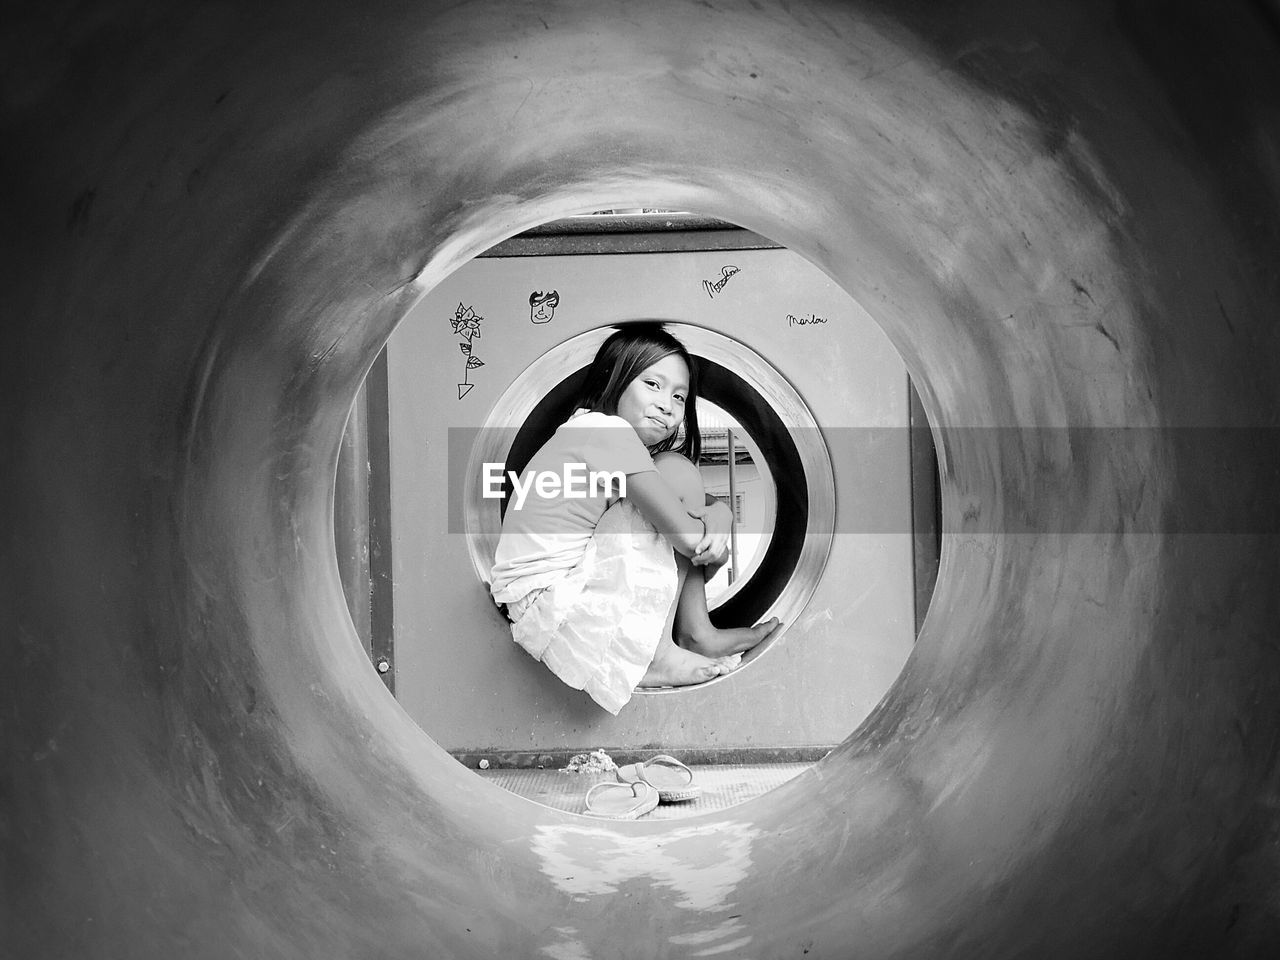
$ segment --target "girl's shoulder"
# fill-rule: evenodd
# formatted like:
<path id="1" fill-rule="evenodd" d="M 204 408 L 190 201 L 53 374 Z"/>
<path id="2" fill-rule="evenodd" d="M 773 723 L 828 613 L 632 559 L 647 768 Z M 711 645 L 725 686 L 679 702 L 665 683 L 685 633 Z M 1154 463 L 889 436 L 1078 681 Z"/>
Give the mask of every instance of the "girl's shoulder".
<path id="1" fill-rule="evenodd" d="M 606 414 L 602 412 L 579 409 L 561 426 L 571 428 L 625 427 L 631 429 L 630 424 L 623 418 L 619 416 Z"/>
<path id="2" fill-rule="evenodd" d="M 556 431 L 561 441 L 579 449 L 600 451 L 610 451 L 608 457 L 622 456 L 631 464 L 650 457 L 647 450 L 629 422 L 621 416 L 611 415 L 596 411 L 575 412 L 574 416 Z"/>

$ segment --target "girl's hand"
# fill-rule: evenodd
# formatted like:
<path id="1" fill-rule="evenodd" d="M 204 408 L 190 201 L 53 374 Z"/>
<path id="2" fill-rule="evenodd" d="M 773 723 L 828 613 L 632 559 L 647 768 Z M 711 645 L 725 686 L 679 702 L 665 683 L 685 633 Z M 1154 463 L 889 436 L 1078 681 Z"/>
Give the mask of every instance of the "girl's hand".
<path id="1" fill-rule="evenodd" d="M 726 504 L 720 501 L 716 501 L 712 504 L 688 510 L 689 515 L 702 520 L 706 528 L 706 533 L 696 547 L 692 562 L 696 566 L 720 566 L 728 559 L 730 535 L 733 524 L 733 514 Z"/>

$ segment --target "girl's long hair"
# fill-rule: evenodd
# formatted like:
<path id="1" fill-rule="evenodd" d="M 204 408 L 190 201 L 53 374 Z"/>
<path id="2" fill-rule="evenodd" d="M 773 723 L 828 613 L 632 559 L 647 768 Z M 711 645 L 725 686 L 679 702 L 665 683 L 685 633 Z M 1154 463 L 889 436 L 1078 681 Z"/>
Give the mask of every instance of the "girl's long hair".
<path id="1" fill-rule="evenodd" d="M 696 413 L 696 401 L 698 390 L 698 371 L 695 362 L 685 347 L 658 322 L 644 321 L 618 325 L 612 335 L 601 345 L 588 371 L 578 406 L 616 416 L 618 401 L 628 385 L 647 368 L 667 356 L 675 354 L 684 361 L 689 372 L 689 389 L 685 402 L 683 423 L 671 436 L 649 448 L 652 453 L 674 450 L 696 464 L 700 455 L 701 442 Z"/>

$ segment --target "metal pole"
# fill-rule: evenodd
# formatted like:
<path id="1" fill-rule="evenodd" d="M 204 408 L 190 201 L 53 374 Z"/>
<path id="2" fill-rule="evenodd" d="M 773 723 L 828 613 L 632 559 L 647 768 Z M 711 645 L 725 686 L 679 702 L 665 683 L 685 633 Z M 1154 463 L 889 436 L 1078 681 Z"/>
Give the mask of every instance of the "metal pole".
<path id="1" fill-rule="evenodd" d="M 738 566 L 737 539 L 735 462 L 736 458 L 734 436 L 732 428 L 727 428 L 727 452 L 729 503 L 732 520 L 730 532 L 730 565 L 728 575 L 728 583 L 732 586 L 736 577 Z"/>

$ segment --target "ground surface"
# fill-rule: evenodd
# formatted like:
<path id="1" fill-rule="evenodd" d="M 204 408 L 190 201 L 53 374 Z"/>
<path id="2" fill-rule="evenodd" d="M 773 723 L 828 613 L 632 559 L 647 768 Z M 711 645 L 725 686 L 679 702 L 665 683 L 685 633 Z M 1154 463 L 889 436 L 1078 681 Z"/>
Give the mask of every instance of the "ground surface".
<path id="1" fill-rule="evenodd" d="M 661 805 L 644 818 L 666 820 L 681 819 L 721 810 L 754 798 L 784 783 L 810 767 L 811 763 L 799 763 L 710 765 L 691 766 L 695 783 L 702 787 L 702 795 L 695 800 Z M 596 782 L 615 779 L 615 774 L 596 772 L 572 773 L 559 769 L 492 769 L 477 772 L 481 776 L 520 796 L 552 808 L 574 813 L 583 813 L 585 793 Z"/>

